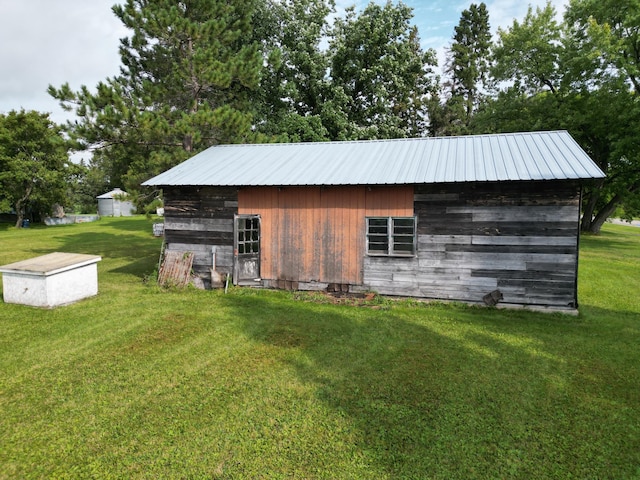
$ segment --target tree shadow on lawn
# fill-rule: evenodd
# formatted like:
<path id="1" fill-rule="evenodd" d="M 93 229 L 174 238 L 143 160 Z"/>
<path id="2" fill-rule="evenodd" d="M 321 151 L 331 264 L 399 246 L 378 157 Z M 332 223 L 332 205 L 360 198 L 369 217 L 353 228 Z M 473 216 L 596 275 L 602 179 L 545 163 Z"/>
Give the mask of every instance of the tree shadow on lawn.
<path id="1" fill-rule="evenodd" d="M 291 308 L 291 302 L 278 303 L 267 298 L 229 295 L 222 300 L 237 311 L 243 335 L 285 351 L 293 349 L 300 353 L 283 357 L 294 367 L 301 382 L 314 384 L 317 400 L 352 419 L 359 431 L 357 445 L 366 461 L 391 478 L 450 477 L 453 471 L 459 478 L 577 474 L 575 458 L 583 448 L 585 456 L 608 444 L 607 454 L 617 452 L 609 446 L 624 441 L 604 435 L 601 442 L 593 440 L 591 431 L 572 430 L 572 420 L 585 420 L 574 394 L 581 386 L 577 385 L 561 342 L 550 342 L 552 338 L 583 327 L 575 318 L 556 317 L 548 320 L 526 312 L 508 313 L 489 310 L 437 307 L 434 312 L 428 308 L 376 310 L 367 307 L 331 306 L 303 303 Z M 590 474 L 605 474 L 609 465 L 586 465 Z M 608 372 L 589 372 L 590 376 L 603 374 L 593 382 L 606 385 Z M 533 329 L 519 322 L 541 323 Z M 613 397 L 600 400 L 614 404 L 620 400 Z M 250 315 L 259 309 L 261 316 Z"/>
<path id="2" fill-rule="evenodd" d="M 152 225 L 155 223 L 161 223 L 165 220 L 161 217 L 148 217 L 141 215 L 134 215 L 136 216 L 124 217 L 101 217 L 100 220 L 101 225 L 123 231 L 134 232 L 141 232 L 141 225 L 147 230 L 143 230 L 151 235 L 153 234 Z"/>
<path id="3" fill-rule="evenodd" d="M 607 252 L 612 251 L 629 251 L 634 252 L 638 250 L 638 242 L 640 242 L 640 228 L 634 227 L 619 227 L 614 230 L 602 230 L 599 234 L 582 233 L 580 239 L 580 249 L 588 248 L 590 251 L 595 252 L 602 250 Z"/>
<path id="4" fill-rule="evenodd" d="M 102 267 L 108 271 L 131 274 L 140 277 L 148 275 L 157 267 L 162 239 L 150 239 L 140 235 L 112 233 L 99 231 L 94 231 L 52 236 L 57 245 L 52 249 L 44 249 L 34 250 L 39 254 L 45 254 L 54 251 L 98 255 L 102 257 Z"/>

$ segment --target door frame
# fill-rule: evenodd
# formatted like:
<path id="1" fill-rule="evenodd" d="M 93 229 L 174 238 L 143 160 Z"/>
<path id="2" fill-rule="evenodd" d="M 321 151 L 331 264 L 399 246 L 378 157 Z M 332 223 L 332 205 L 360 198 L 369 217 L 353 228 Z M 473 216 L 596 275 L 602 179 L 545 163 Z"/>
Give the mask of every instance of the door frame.
<path id="1" fill-rule="evenodd" d="M 257 285 L 261 284 L 260 268 L 261 258 L 261 216 L 258 214 L 234 214 L 234 226 L 233 230 L 234 238 L 233 279 L 234 285 Z M 252 220 L 251 225 L 247 228 L 241 228 L 240 221 Z M 253 275 L 242 275 L 246 270 L 247 267 L 253 268 Z M 246 236 L 249 231 L 249 237 Z"/>

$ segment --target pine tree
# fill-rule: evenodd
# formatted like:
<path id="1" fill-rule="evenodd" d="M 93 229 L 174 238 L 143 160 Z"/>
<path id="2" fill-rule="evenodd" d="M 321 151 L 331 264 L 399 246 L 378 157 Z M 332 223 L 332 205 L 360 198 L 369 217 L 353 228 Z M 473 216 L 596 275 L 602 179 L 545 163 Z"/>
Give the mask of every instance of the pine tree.
<path id="1" fill-rule="evenodd" d="M 437 123 L 431 127 L 434 133 L 447 135 L 458 134 L 469 134 L 472 117 L 481 102 L 488 73 L 491 42 L 490 28 L 488 11 L 484 2 L 478 5 L 474 4 L 462 12 L 459 22 L 454 31 L 453 42 L 449 50 L 445 72 L 447 79 L 445 86 L 445 104 L 433 103 L 431 115 Z"/>
<path id="2" fill-rule="evenodd" d="M 67 108 L 76 112 L 81 121 L 69 125 L 71 134 L 95 150 L 94 163 L 107 171 L 113 186 L 125 185 L 130 190 L 136 189 L 141 181 L 177 163 L 193 153 L 218 143 L 246 142 L 253 140 L 250 92 L 258 86 L 262 61 L 257 42 L 249 43 L 245 40 L 250 37 L 253 0 L 182 0 L 127 0 L 125 4 L 113 6 L 114 13 L 132 32 L 130 37 L 122 39 L 120 49 L 122 64 L 120 75 L 100 83 L 94 92 L 83 86 L 79 92 L 73 92 L 67 84 L 58 89 L 50 87 L 49 92 Z"/>
<path id="3" fill-rule="evenodd" d="M 459 24 L 455 29 L 454 42 L 451 48 L 452 61 L 450 67 L 452 78 L 452 96 L 459 96 L 463 99 L 464 111 L 467 120 L 470 118 L 479 101 L 480 89 L 485 81 L 488 71 L 491 40 L 489 17 L 485 3 L 479 5 L 473 4 L 468 9 L 462 12 Z"/>

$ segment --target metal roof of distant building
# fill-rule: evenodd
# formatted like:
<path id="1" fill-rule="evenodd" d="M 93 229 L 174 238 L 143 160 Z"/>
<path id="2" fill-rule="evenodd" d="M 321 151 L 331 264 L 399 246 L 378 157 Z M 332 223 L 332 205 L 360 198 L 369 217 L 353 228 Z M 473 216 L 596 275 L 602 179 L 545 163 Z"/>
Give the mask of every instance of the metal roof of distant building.
<path id="1" fill-rule="evenodd" d="M 115 189 L 109 192 L 103 194 L 96 197 L 98 199 L 111 199 L 115 197 L 117 195 L 123 196 L 127 196 L 128 194 L 124 191 L 119 188 L 115 188 Z"/>
<path id="2" fill-rule="evenodd" d="M 553 131 L 450 137 L 431 137 L 407 139 L 307 143 L 223 145 L 211 147 L 167 171 L 143 183 L 156 186 L 284 186 L 323 185 L 379 185 L 536 180 L 600 179 L 605 175 L 566 131 Z"/>

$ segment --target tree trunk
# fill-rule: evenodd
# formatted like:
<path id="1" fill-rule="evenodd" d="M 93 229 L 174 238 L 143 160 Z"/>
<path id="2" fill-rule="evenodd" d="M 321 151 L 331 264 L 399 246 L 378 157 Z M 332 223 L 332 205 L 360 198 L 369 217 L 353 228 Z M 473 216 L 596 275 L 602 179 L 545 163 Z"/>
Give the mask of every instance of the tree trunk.
<path id="1" fill-rule="evenodd" d="M 584 231 L 596 234 L 600 232 L 602 226 L 605 222 L 614 212 L 622 200 L 622 198 L 618 193 L 594 216 L 592 215 L 593 209 L 587 218 L 586 208 L 583 218 L 581 229 Z"/>
<path id="2" fill-rule="evenodd" d="M 16 228 L 22 228 L 22 223 L 24 216 L 22 213 L 17 213 L 17 221 L 15 225 Z"/>
<path id="3" fill-rule="evenodd" d="M 586 200 L 583 204 L 583 214 L 580 227 L 580 231 L 587 232 L 591 231 L 591 227 L 592 221 L 594 217 L 595 208 L 600 195 L 600 191 L 599 190 L 600 186 L 598 185 L 586 196 Z"/>
<path id="4" fill-rule="evenodd" d="M 600 233 L 602 226 L 615 210 L 619 202 L 611 200 L 602 210 L 600 210 L 590 223 L 589 232 L 596 234 Z"/>
<path id="5" fill-rule="evenodd" d="M 594 217 L 595 205 L 600 195 L 594 195 L 595 192 L 592 192 L 592 196 L 586 205 L 585 203 L 583 217 L 581 223 L 581 231 L 598 234 L 606 220 L 613 214 L 618 206 L 623 200 L 625 196 L 621 194 L 616 194 Z M 630 194 L 636 194 L 640 189 L 640 185 L 634 184 L 627 188 Z"/>
<path id="6" fill-rule="evenodd" d="M 28 199 L 33 189 L 33 185 L 28 185 L 24 196 L 16 201 L 15 206 L 16 213 L 17 215 L 16 228 L 22 228 L 22 223 L 24 219 L 25 215 L 25 206 Z"/>

